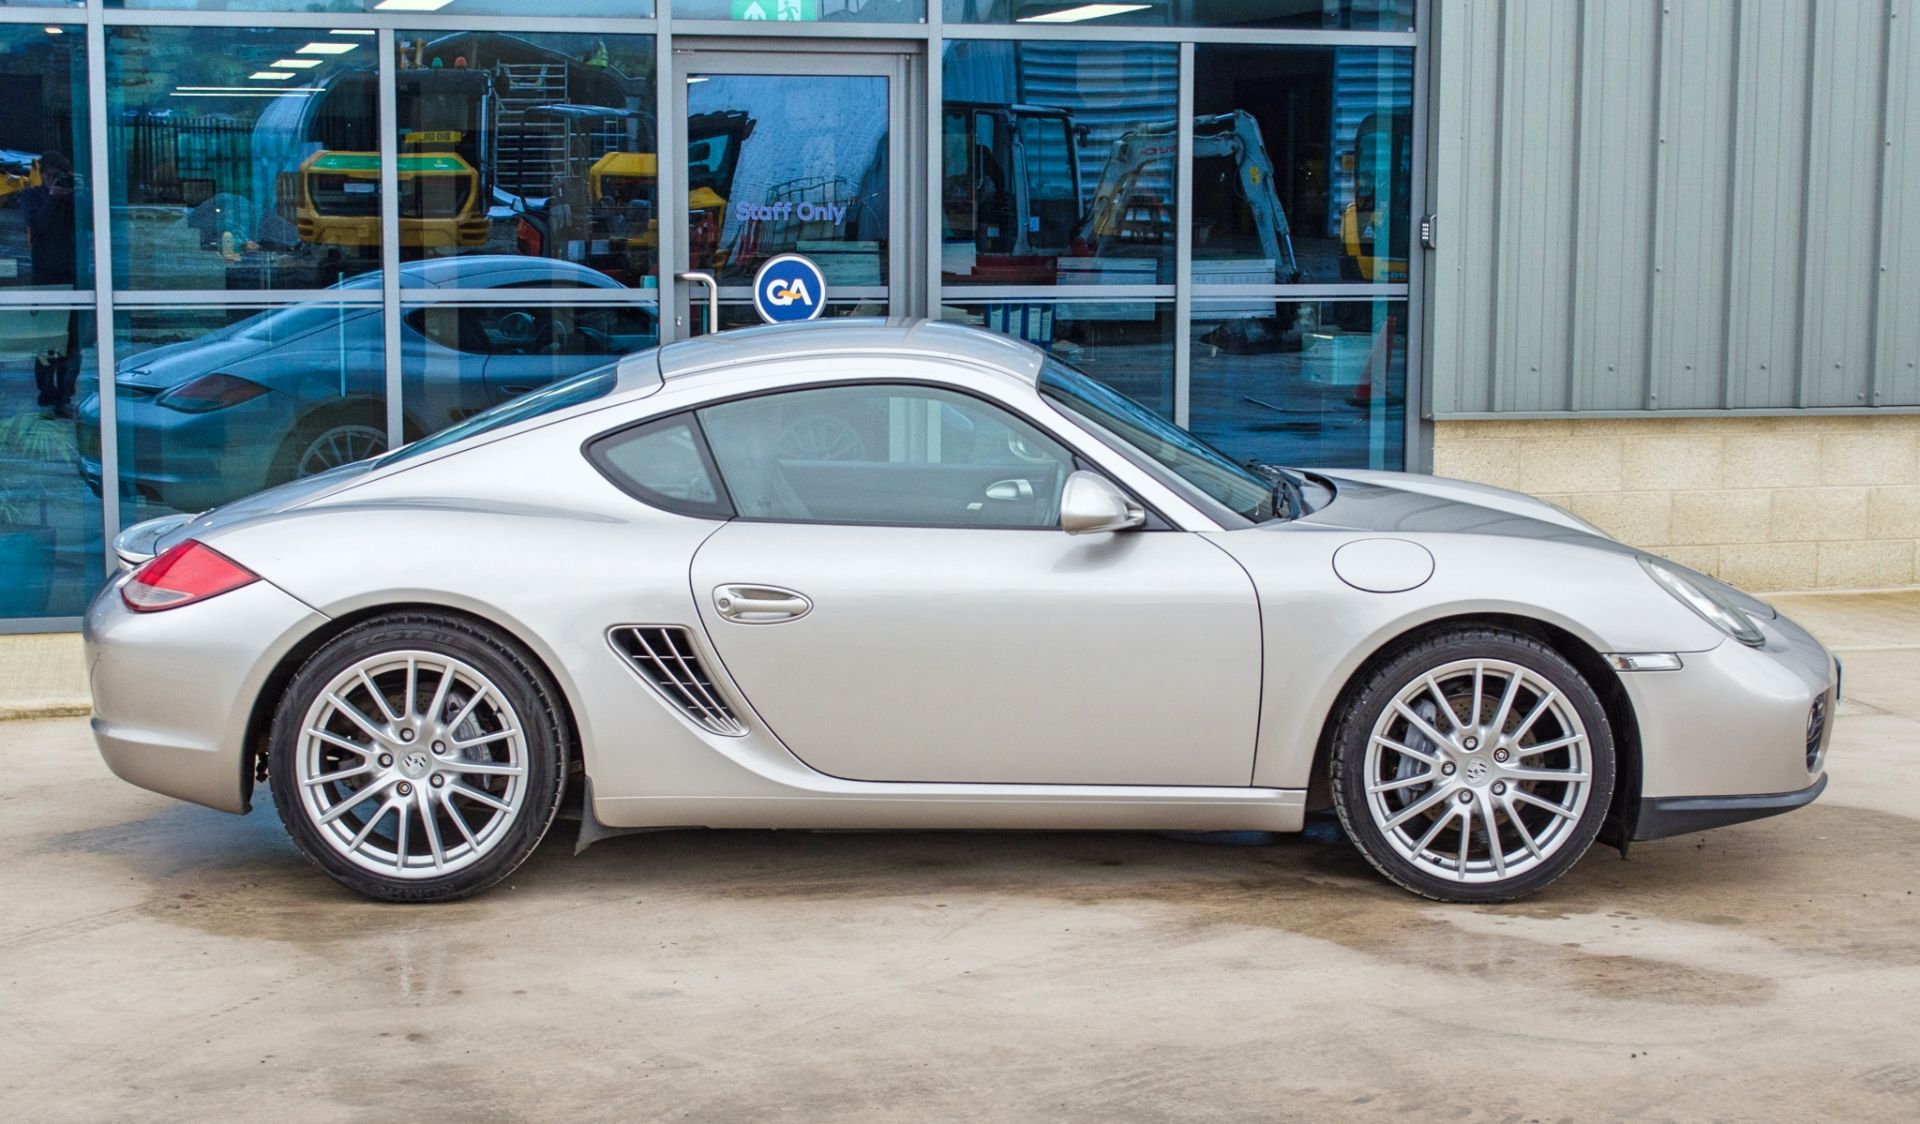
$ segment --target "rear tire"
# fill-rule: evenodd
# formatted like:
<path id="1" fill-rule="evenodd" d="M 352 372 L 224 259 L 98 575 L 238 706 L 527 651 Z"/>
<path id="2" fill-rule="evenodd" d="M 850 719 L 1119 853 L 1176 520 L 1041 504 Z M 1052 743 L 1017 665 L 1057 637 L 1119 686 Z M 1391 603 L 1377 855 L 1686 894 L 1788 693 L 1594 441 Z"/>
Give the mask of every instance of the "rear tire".
<path id="1" fill-rule="evenodd" d="M 445 902 L 479 893 L 506 877 L 531 855 L 553 822 L 564 791 L 569 740 L 555 685 L 523 646 L 489 628 L 452 614 L 421 612 L 389 614 L 354 626 L 325 644 L 296 673 L 274 716 L 268 761 L 270 786 L 282 823 L 299 849 L 334 880 L 367 896 L 388 901 Z"/>
<path id="2" fill-rule="evenodd" d="M 1367 674 L 1347 696 L 1331 745 L 1331 781 L 1335 806 L 1348 835 L 1371 864 L 1391 881 L 1421 896 L 1448 902 L 1500 902 L 1524 897 L 1558 879 L 1586 853 L 1607 815 L 1615 778 L 1615 746 L 1602 702 L 1578 669 L 1552 648 L 1529 637 L 1497 628 L 1455 628 L 1412 643 Z"/>
<path id="3" fill-rule="evenodd" d="M 379 455 L 387 451 L 385 418 L 375 405 L 333 407 L 300 421 L 283 441 L 274 458 L 266 485 L 271 486 L 317 474 L 345 464 Z"/>

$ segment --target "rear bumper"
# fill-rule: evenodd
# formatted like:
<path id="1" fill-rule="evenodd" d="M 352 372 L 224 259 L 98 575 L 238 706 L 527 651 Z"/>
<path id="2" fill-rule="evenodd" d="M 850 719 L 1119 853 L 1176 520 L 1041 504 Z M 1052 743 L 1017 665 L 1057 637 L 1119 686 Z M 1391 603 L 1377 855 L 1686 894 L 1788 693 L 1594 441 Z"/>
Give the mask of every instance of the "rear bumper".
<path id="1" fill-rule="evenodd" d="M 1759 795 L 1645 798 L 1641 801 L 1637 823 L 1633 837 L 1634 841 L 1647 841 L 1769 817 L 1798 809 L 1814 801 L 1824 791 L 1828 778 L 1824 773 L 1814 783 L 1799 791 Z"/>
<path id="2" fill-rule="evenodd" d="M 139 787 L 229 812 L 246 812 L 253 786 L 246 735 L 255 704 L 269 675 L 293 646 L 326 618 L 264 580 L 202 602 L 152 614 L 128 611 L 118 592 L 124 573 L 102 589 L 86 614 L 84 629 L 94 707 L 93 734 L 104 761 L 115 774 Z"/>

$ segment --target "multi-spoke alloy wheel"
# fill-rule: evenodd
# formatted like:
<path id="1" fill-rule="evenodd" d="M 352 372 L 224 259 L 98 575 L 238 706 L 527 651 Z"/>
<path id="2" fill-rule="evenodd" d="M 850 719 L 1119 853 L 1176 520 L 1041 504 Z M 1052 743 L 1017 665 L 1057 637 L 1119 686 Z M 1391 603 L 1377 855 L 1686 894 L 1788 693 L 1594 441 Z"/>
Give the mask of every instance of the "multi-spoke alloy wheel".
<path id="1" fill-rule="evenodd" d="M 297 675 L 278 714 L 269 759 L 275 798 L 290 832 L 311 858 L 341 881 L 376 896 L 421 900 L 464 896 L 496 881 L 524 860 L 551 821 L 559 796 L 561 728 L 553 713 L 551 688 L 518 647 L 459 619 L 424 616 L 388 617 L 350 630 L 320 650 Z"/>
<path id="2" fill-rule="evenodd" d="M 387 446 L 385 430 L 369 424 L 349 423 L 333 426 L 313 436 L 298 454 L 295 461 L 295 473 L 300 477 L 312 475 L 384 452 Z"/>
<path id="3" fill-rule="evenodd" d="M 1607 809 L 1613 781 L 1613 745 L 1600 701 L 1585 680 L 1561 655 L 1531 639 L 1489 629 L 1444 634 L 1420 643 L 1379 669 L 1362 687 L 1335 735 L 1335 800 L 1354 842 L 1383 873 L 1416 892 L 1450 900 L 1504 900 L 1533 891 L 1564 872 L 1589 846 Z"/>
<path id="4" fill-rule="evenodd" d="M 462 660 L 414 649 L 363 658 L 336 676 L 309 708 L 295 767 L 301 786 L 302 806 L 326 841 L 349 860 L 376 873 L 403 878 L 429 878 L 468 866 L 496 846 L 525 801 L 526 750 L 518 716 L 494 684 Z"/>

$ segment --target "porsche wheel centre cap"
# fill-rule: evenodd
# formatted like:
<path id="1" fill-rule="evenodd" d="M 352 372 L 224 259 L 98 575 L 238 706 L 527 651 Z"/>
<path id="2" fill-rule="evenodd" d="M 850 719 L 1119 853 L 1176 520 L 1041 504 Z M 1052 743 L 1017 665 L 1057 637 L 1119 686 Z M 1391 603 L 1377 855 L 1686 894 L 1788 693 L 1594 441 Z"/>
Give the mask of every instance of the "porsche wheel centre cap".
<path id="1" fill-rule="evenodd" d="M 416 751 L 408 754 L 400 760 L 400 765 L 402 773 L 410 778 L 418 779 L 426 774 L 430 768 L 429 758 L 423 753 Z"/>

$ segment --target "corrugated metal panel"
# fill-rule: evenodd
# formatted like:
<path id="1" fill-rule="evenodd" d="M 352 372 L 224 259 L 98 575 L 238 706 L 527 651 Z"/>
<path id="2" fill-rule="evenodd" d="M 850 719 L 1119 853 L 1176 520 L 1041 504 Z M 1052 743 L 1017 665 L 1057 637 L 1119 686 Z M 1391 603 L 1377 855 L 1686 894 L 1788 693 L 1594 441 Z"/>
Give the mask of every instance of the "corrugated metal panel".
<path id="1" fill-rule="evenodd" d="M 1876 306 L 1875 374 L 1879 404 L 1920 400 L 1920 212 L 1920 95 L 1920 77 L 1914 73 L 1920 58 L 1920 4 L 1903 0 L 1893 6 L 1895 35 L 1889 40 L 1885 132 L 1882 142 L 1885 158 L 1879 198 L 1881 223 L 1879 291 Z"/>
<path id="2" fill-rule="evenodd" d="M 1807 184 L 1807 107 L 1813 71 L 1810 64 L 1812 0 L 1783 0 L 1779 3 L 1740 11 L 1738 69 L 1747 79 L 1736 92 L 1732 162 L 1734 188 L 1729 202 L 1732 252 L 1728 287 L 1726 405 L 1737 408 L 1794 404 L 1798 363 L 1799 313 L 1803 289 L 1804 196 Z"/>
<path id="3" fill-rule="evenodd" d="M 1920 405 L 1920 218 L 1904 214 L 1920 199 L 1920 18 L 1910 0 L 1451 0 L 1435 6 L 1433 207 L 1441 216 L 1432 274 L 1433 408 L 1436 415 Z"/>
<path id="4" fill-rule="evenodd" d="M 1579 5 L 1581 46 L 1578 64 L 1581 118 L 1604 111 L 1614 128 L 1576 128 L 1567 135 L 1578 155 L 1569 189 L 1576 195 L 1573 255 L 1576 267 L 1564 311 L 1548 312 L 1566 328 L 1568 347 L 1555 377 L 1567 383 L 1569 409 L 1624 409 L 1643 402 L 1648 391 L 1646 364 L 1652 296 L 1656 146 L 1641 139 L 1657 131 L 1661 44 L 1658 9 L 1650 4 L 1605 2 Z"/>

